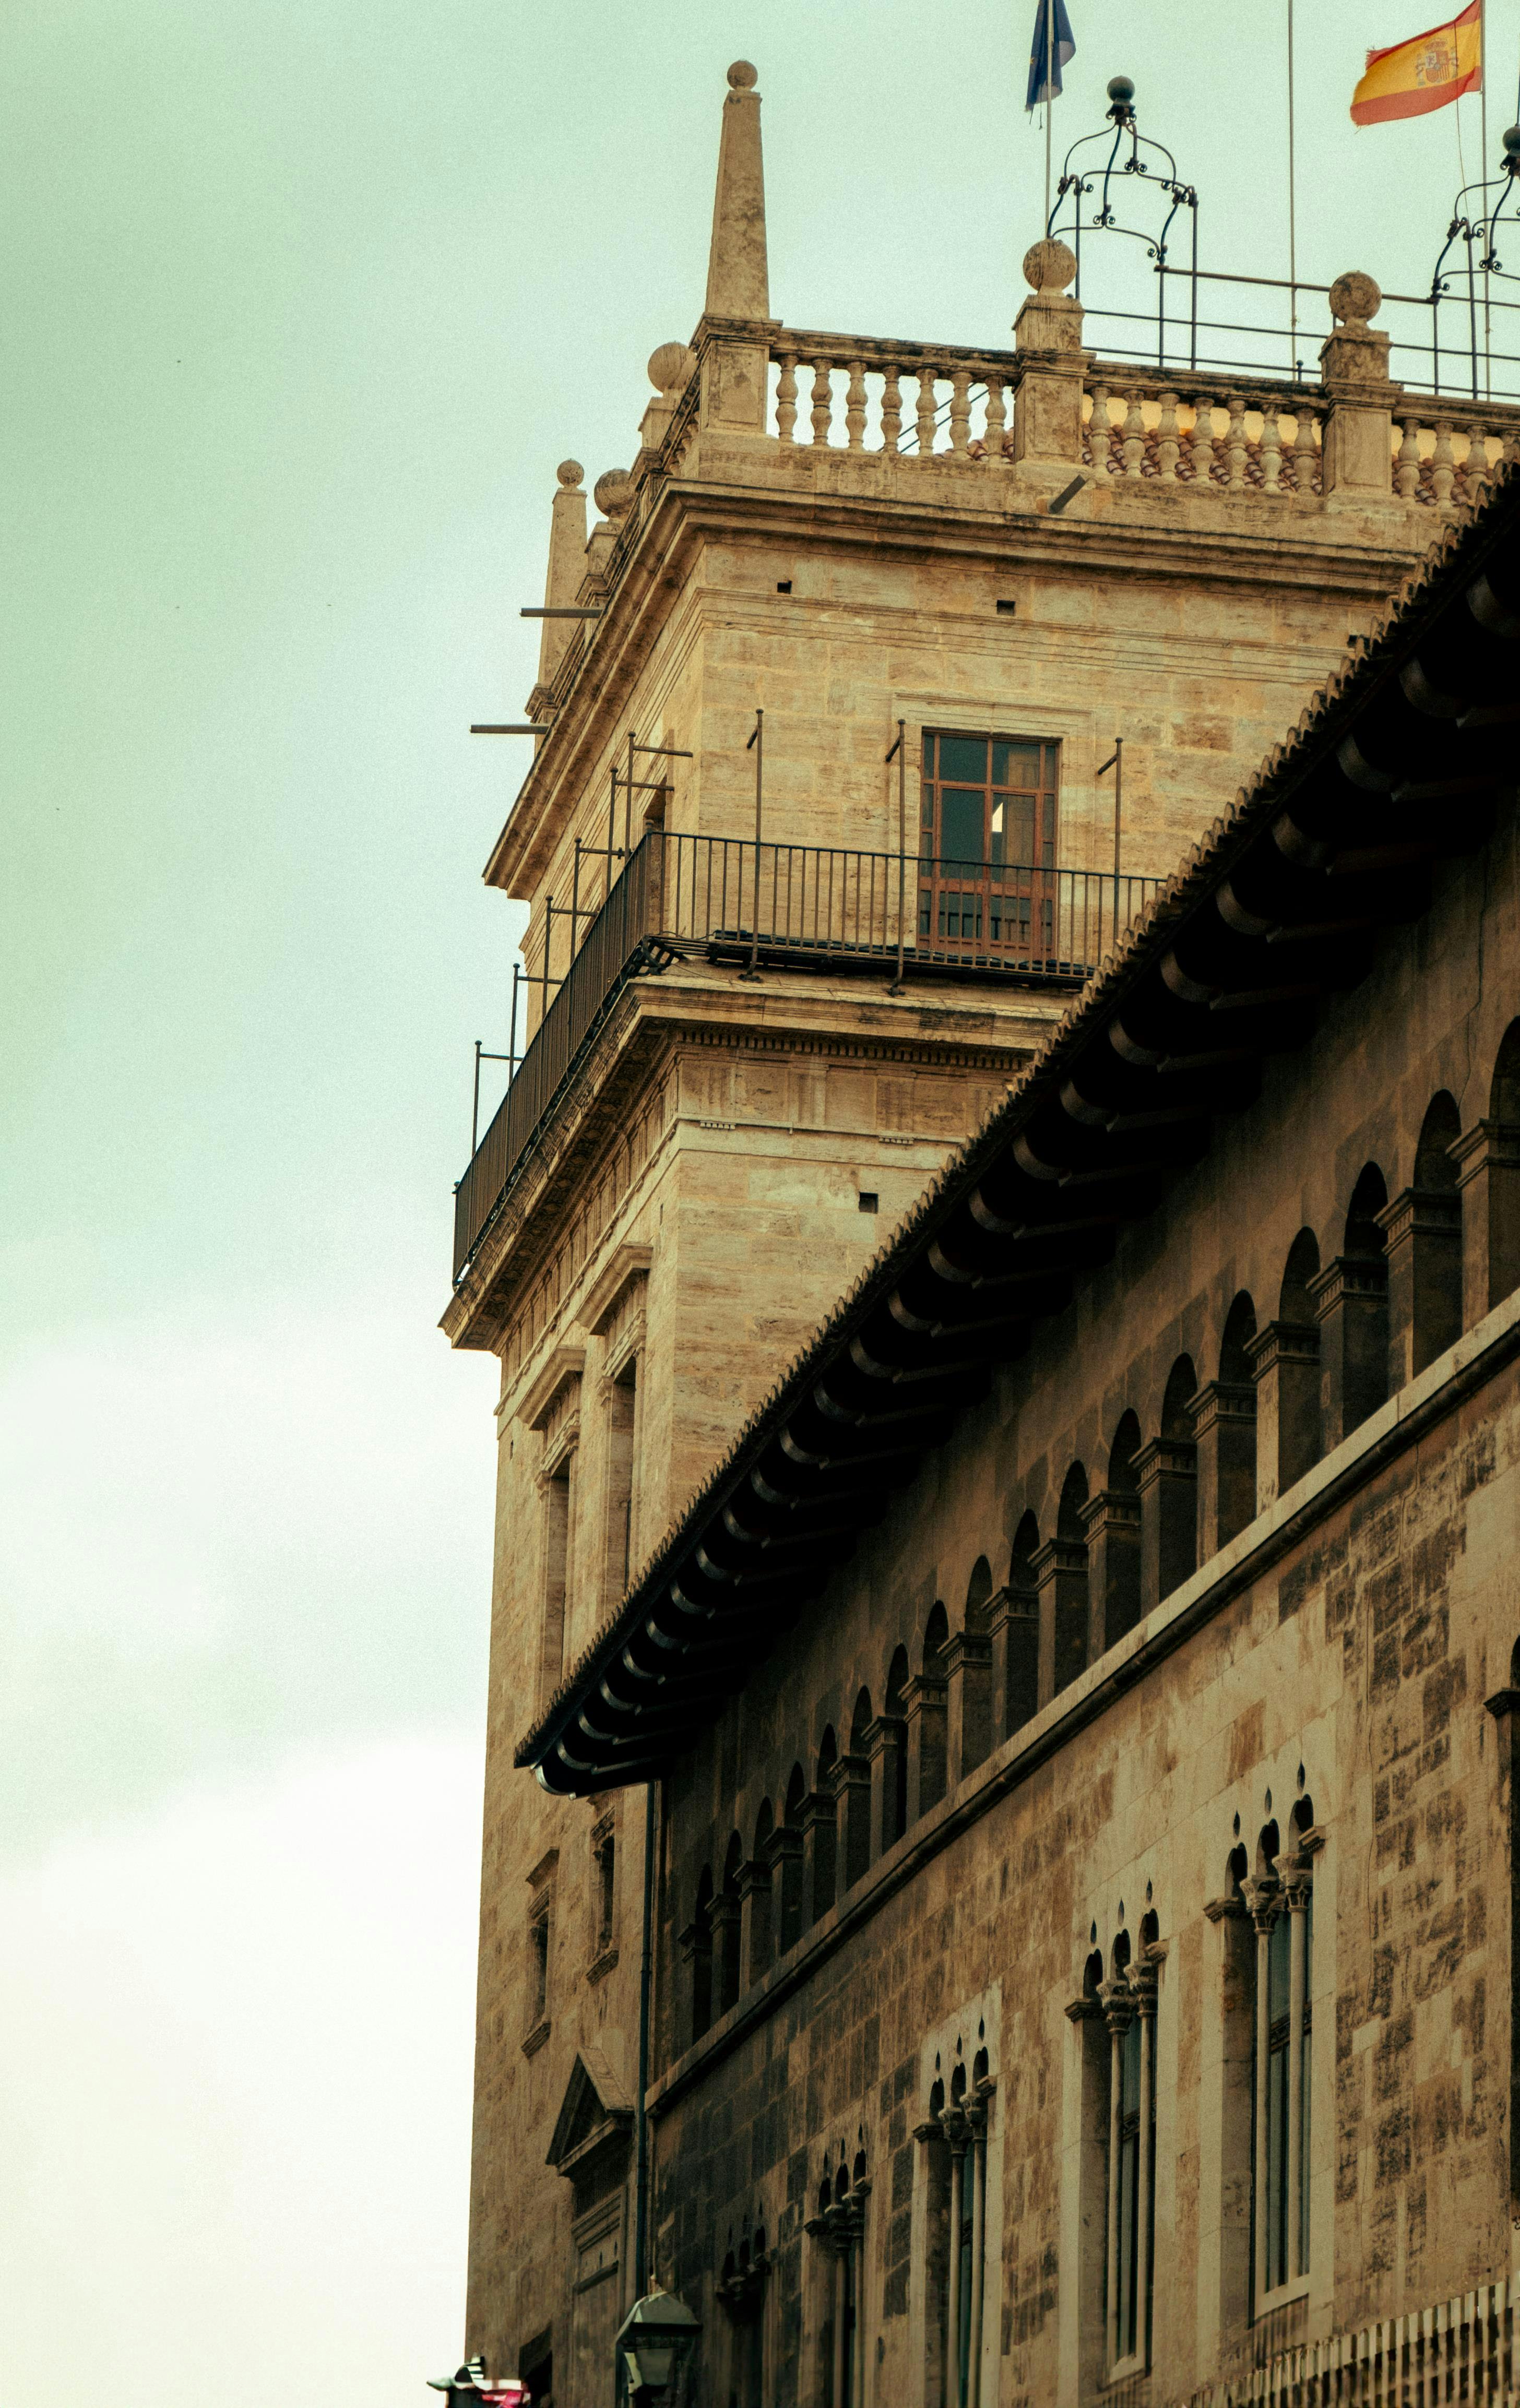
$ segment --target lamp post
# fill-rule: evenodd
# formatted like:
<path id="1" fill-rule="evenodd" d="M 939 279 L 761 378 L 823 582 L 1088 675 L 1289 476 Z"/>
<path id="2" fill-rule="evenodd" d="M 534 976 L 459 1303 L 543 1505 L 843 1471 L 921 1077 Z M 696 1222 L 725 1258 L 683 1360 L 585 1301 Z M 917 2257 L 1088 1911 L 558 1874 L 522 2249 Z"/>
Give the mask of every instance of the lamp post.
<path id="1" fill-rule="evenodd" d="M 702 2328 L 700 2320 L 677 2296 L 665 2292 L 653 2283 L 649 2292 L 635 2303 L 615 2338 L 618 2408 L 678 2408 L 685 2395 L 685 2381 Z"/>

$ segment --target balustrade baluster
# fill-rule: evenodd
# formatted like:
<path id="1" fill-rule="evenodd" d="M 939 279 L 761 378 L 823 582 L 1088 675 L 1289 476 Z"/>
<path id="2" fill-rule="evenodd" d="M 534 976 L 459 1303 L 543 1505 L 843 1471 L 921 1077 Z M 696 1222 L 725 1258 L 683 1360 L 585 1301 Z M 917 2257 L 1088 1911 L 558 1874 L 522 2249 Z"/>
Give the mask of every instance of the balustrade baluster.
<path id="1" fill-rule="evenodd" d="M 1213 481 L 1215 458 L 1212 413 L 1213 406 L 1211 397 L 1199 396 L 1195 403 L 1195 422 L 1191 447 L 1195 481 L 1208 485 Z"/>
<path id="2" fill-rule="evenodd" d="M 863 449 L 866 420 L 866 393 L 863 364 L 858 358 L 848 362 L 848 381 L 845 414 L 848 449 L 858 450 Z"/>
<path id="3" fill-rule="evenodd" d="M 782 357 L 777 396 L 777 428 L 779 438 L 782 444 L 794 444 L 796 415 L 796 354 L 787 353 Z"/>
<path id="4" fill-rule="evenodd" d="M 1089 428 L 1089 444 L 1093 467 L 1097 475 L 1108 475 L 1111 471 L 1111 423 L 1108 410 L 1109 390 L 1106 384 L 1096 383 L 1091 390 L 1091 415 Z"/>
<path id="5" fill-rule="evenodd" d="M 898 451 L 901 429 L 901 404 L 899 370 L 896 364 L 891 364 L 884 369 L 881 413 L 882 449 L 889 453 Z"/>
<path id="6" fill-rule="evenodd" d="M 1006 457 L 1004 450 L 1007 429 L 1006 389 L 1002 372 L 989 369 L 985 378 L 986 394 L 985 456 L 988 464 L 995 466 L 1005 465 Z"/>
<path id="7" fill-rule="evenodd" d="M 1263 402 L 1263 424 L 1261 443 L 1262 490 L 1266 494 L 1276 497 L 1282 491 L 1282 446 L 1281 430 L 1276 406 L 1269 398 Z"/>
<path id="8" fill-rule="evenodd" d="M 1475 425 L 1468 428 L 1469 451 L 1463 468 L 1464 498 L 1470 502 L 1477 498 L 1480 488 L 1490 473 L 1488 462 L 1485 429 Z"/>
<path id="9" fill-rule="evenodd" d="M 1130 396 L 1123 432 L 1123 474 L 1130 480 L 1141 476 L 1144 452 L 1144 424 L 1142 406 L 1139 391 L 1133 391 Z"/>
<path id="10" fill-rule="evenodd" d="M 825 360 L 816 362 L 811 392 L 811 413 L 812 439 L 815 446 L 827 445 L 832 413 L 831 362 Z"/>
<path id="11" fill-rule="evenodd" d="M 1400 442 L 1395 465 L 1394 481 L 1398 495 L 1409 504 L 1417 498 L 1420 470 L 1417 419 L 1412 415 L 1403 420 Z"/>
<path id="12" fill-rule="evenodd" d="M 1157 432 L 1157 452 L 1159 479 L 1163 481 L 1176 482 L 1181 449 L 1178 413 L 1179 396 L 1175 391 L 1164 390 L 1160 396 L 1160 415 Z"/>
<path id="13" fill-rule="evenodd" d="M 935 389 L 937 370 L 933 364 L 925 363 L 919 367 L 916 410 L 917 446 L 920 458 L 926 459 L 933 455 L 935 445 Z"/>
<path id="14" fill-rule="evenodd" d="M 1291 457 L 1293 485 L 1298 493 L 1307 494 L 1312 494 L 1316 462 L 1312 413 L 1305 402 L 1299 405 L 1297 414 L 1297 426 Z"/>
<path id="15" fill-rule="evenodd" d="M 969 399 L 970 370 L 964 366 L 957 366 L 952 373 L 952 398 L 950 418 L 951 450 L 953 454 L 964 457 L 968 448 L 970 411 Z"/>
<path id="16" fill-rule="evenodd" d="M 1226 404 L 1229 416 L 1226 444 L 1227 485 L 1230 491 L 1244 491 L 1246 484 L 1246 468 L 1248 454 L 1244 423 L 1244 400 L 1242 394 L 1228 394 Z"/>
<path id="17" fill-rule="evenodd" d="M 1437 507 L 1443 509 L 1449 506 L 1455 475 L 1455 461 L 1452 443 L 1453 425 L 1449 418 L 1437 421 L 1435 448 L 1432 459 L 1432 486 Z"/>

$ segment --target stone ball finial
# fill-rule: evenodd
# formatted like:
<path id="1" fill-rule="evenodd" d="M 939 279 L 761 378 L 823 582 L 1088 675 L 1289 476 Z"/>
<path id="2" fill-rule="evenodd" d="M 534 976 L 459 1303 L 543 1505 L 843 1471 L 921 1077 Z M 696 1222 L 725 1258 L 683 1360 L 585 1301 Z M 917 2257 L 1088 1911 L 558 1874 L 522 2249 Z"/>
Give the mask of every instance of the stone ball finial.
<path id="1" fill-rule="evenodd" d="M 1106 88 L 1111 102 L 1126 108 L 1134 100 L 1136 88 L 1133 79 L 1122 74 L 1111 78 Z"/>
<path id="2" fill-rule="evenodd" d="M 1520 158 L 1520 123 L 1506 129 L 1502 136 L 1502 145 L 1507 160 L 1513 161 Z"/>
<path id="3" fill-rule="evenodd" d="M 1349 271 L 1337 278 L 1330 288 L 1328 297 L 1333 317 L 1344 324 L 1364 324 L 1378 313 L 1382 300 L 1381 289 L 1371 276 L 1360 271 Z"/>
<path id="4" fill-rule="evenodd" d="M 757 70 L 749 61 L 739 60 L 730 64 L 727 70 L 727 82 L 732 91 L 742 92 L 753 89 L 758 81 Z"/>
<path id="5" fill-rule="evenodd" d="M 1078 264 L 1074 253 L 1065 242 L 1057 238 L 1045 238 L 1032 245 L 1024 256 L 1023 274 L 1027 284 L 1036 291 L 1047 290 L 1063 291 L 1075 278 Z"/>
<path id="6" fill-rule="evenodd" d="M 581 464 L 573 459 L 567 459 L 560 463 L 556 470 L 556 478 L 561 487 L 570 490 L 577 488 L 581 484 L 584 473 Z"/>
<path id="7" fill-rule="evenodd" d="M 607 518 L 615 522 L 626 514 L 633 496 L 633 482 L 628 471 L 613 468 L 603 474 L 595 484 L 593 497 L 598 510 Z"/>
<path id="8" fill-rule="evenodd" d="M 650 356 L 647 366 L 650 382 L 663 394 L 677 393 L 683 390 L 695 366 L 695 354 L 689 346 L 678 340 L 661 344 Z"/>

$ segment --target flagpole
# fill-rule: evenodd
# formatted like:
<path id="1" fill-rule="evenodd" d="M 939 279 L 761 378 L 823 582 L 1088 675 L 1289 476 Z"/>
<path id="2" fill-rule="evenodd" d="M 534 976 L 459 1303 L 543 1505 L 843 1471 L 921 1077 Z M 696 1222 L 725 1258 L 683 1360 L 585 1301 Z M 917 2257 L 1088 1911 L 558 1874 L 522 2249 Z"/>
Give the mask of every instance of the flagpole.
<path id="1" fill-rule="evenodd" d="M 1482 163 L 1479 179 L 1486 180 L 1488 165 L 1486 104 L 1487 96 L 1486 47 L 1487 0 L 1482 0 L 1480 10 L 1480 136 Z M 1484 288 L 1484 397 L 1491 397 L 1491 355 L 1490 274 L 1485 268 Z M 1492 251 L 1491 228 L 1485 223 L 1485 258 Z"/>
<path id="2" fill-rule="evenodd" d="M 1288 140 L 1288 224 L 1290 283 L 1290 371 L 1296 378 L 1298 370 L 1297 345 L 1296 180 L 1294 41 L 1294 0 L 1287 0 L 1287 120 Z"/>
<path id="3" fill-rule="evenodd" d="M 1044 219 L 1042 233 L 1049 227 L 1051 208 L 1053 131 L 1053 92 L 1052 87 L 1054 39 L 1054 0 L 1043 0 L 1046 36 L 1045 77 L 1046 135 Z"/>

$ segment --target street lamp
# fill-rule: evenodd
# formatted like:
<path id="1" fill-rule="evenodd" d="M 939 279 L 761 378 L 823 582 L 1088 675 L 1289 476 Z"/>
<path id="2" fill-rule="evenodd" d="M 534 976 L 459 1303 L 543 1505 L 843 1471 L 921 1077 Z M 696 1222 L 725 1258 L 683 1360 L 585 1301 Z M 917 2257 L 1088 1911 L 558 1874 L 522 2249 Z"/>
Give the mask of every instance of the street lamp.
<path id="1" fill-rule="evenodd" d="M 634 2304 L 618 2333 L 615 2345 L 619 2408 L 676 2408 L 684 2392 L 683 2378 L 693 2359 L 702 2328 L 700 2319 L 676 2296 L 652 2284 L 649 2292 Z"/>
<path id="2" fill-rule="evenodd" d="M 482 2358 L 478 2356 L 460 2367 L 452 2378 L 428 2378 L 428 2387 L 446 2394 L 450 2408 L 466 2408 L 466 2403 L 493 2403 L 493 2408 L 529 2408 L 530 2395 L 525 2386 L 515 2377 L 488 2378 Z"/>

